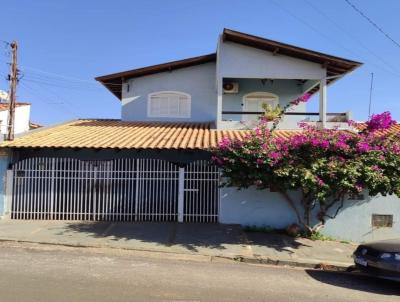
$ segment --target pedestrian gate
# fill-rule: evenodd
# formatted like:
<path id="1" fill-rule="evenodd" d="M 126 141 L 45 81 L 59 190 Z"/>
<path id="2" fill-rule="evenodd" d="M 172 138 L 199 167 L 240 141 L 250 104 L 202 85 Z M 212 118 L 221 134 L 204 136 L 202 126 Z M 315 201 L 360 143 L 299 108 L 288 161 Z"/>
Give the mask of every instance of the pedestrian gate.
<path id="1" fill-rule="evenodd" d="M 13 179 L 11 211 L 11 219 L 58 220 L 124 221 L 158 221 L 217 222 L 219 209 L 219 173 L 217 167 L 206 161 L 197 161 L 184 167 L 180 167 L 167 161 L 156 159 L 124 159 L 85 161 L 69 158 L 30 158 L 15 163 L 13 167 Z"/>

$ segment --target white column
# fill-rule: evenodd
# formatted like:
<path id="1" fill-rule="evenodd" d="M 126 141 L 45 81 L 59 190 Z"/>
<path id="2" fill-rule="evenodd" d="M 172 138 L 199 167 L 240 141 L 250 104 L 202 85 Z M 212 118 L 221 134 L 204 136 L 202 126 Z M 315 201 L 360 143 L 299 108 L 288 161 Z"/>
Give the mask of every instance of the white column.
<path id="1" fill-rule="evenodd" d="M 11 169 L 6 171 L 6 179 L 5 190 L 4 209 L 4 216 L 8 218 L 9 217 L 10 217 L 12 205 L 12 198 L 13 178 L 13 169 L 12 171 Z"/>
<path id="2" fill-rule="evenodd" d="M 319 118 L 320 124 L 322 128 L 326 128 L 326 121 L 327 101 L 327 82 L 325 78 L 323 80 L 322 78 L 320 82 L 319 99 Z"/>
<path id="3" fill-rule="evenodd" d="M 184 177 L 184 173 L 185 169 L 183 168 L 179 168 L 178 188 L 178 222 L 183 222 L 184 206 L 184 181 L 185 181 Z"/>
<path id="4" fill-rule="evenodd" d="M 222 78 L 218 78 L 217 83 L 217 108 L 216 123 L 216 127 L 219 128 L 222 120 L 222 106 L 223 88 L 223 82 Z"/>

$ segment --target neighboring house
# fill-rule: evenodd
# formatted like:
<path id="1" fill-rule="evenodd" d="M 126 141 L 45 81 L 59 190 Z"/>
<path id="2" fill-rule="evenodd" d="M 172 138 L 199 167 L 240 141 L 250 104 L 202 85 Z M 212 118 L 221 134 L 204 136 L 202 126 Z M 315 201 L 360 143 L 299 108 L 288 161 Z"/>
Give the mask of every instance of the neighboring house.
<path id="1" fill-rule="evenodd" d="M 30 110 L 31 104 L 29 103 L 17 102 L 15 108 L 15 114 L 14 133 L 17 135 L 26 132 L 30 130 Z M 9 112 L 9 103 L 4 102 L 0 102 L 0 125 L 1 141 L 7 133 L 7 127 Z"/>
<path id="2" fill-rule="evenodd" d="M 220 188 L 219 170 L 210 163 L 210 148 L 217 146 L 222 137 L 243 138 L 247 132 L 244 128 L 252 126 L 263 112 L 263 104 L 282 107 L 305 93 L 319 94 L 319 113 L 307 112 L 305 103 L 291 108 L 275 134 L 284 137 L 300 130 L 296 124 L 300 121 L 314 123 L 322 127 L 347 127 L 348 113 L 327 113 L 327 86 L 357 68 L 361 63 L 234 31 L 225 29 L 219 38 L 216 53 L 112 74 L 96 78 L 121 101 L 121 120 L 86 119 L 73 121 L 51 127 L 43 128 L 3 144 L 2 176 L 7 179 L 4 190 L 4 216 L 14 219 L 53 219 L 76 220 L 212 222 L 264 225 L 281 228 L 295 221 L 295 216 L 277 193 L 251 189 L 238 191 L 234 188 Z M 371 214 L 395 215 L 394 228 L 386 229 L 385 237 L 400 231 L 398 223 L 400 207 L 386 197 L 385 201 L 357 202 L 357 206 L 344 209 L 336 219 L 327 223 L 327 232 L 344 239 L 363 240 L 378 234 L 371 226 Z M 353 211 L 361 222 L 353 226 L 354 217 L 348 217 Z"/>

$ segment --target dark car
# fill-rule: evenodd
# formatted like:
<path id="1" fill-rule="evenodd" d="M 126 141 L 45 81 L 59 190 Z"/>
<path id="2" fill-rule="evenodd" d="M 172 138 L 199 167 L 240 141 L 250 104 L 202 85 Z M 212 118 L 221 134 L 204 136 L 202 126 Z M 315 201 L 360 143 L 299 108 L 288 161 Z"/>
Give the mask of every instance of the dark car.
<path id="1" fill-rule="evenodd" d="M 372 275 L 382 278 L 400 281 L 400 239 L 396 239 L 386 240 L 362 244 L 358 246 L 356 250 L 353 254 L 354 261 L 358 269 Z"/>

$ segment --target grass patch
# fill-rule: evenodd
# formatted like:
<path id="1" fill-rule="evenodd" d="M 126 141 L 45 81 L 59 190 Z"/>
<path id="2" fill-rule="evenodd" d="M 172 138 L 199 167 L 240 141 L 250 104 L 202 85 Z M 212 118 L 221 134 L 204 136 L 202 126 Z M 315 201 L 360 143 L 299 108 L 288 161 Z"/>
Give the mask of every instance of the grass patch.
<path id="1" fill-rule="evenodd" d="M 310 234 L 307 238 L 314 241 L 320 240 L 318 241 L 337 241 L 334 237 L 328 236 L 323 234 L 319 232 L 315 232 L 315 233 Z"/>

